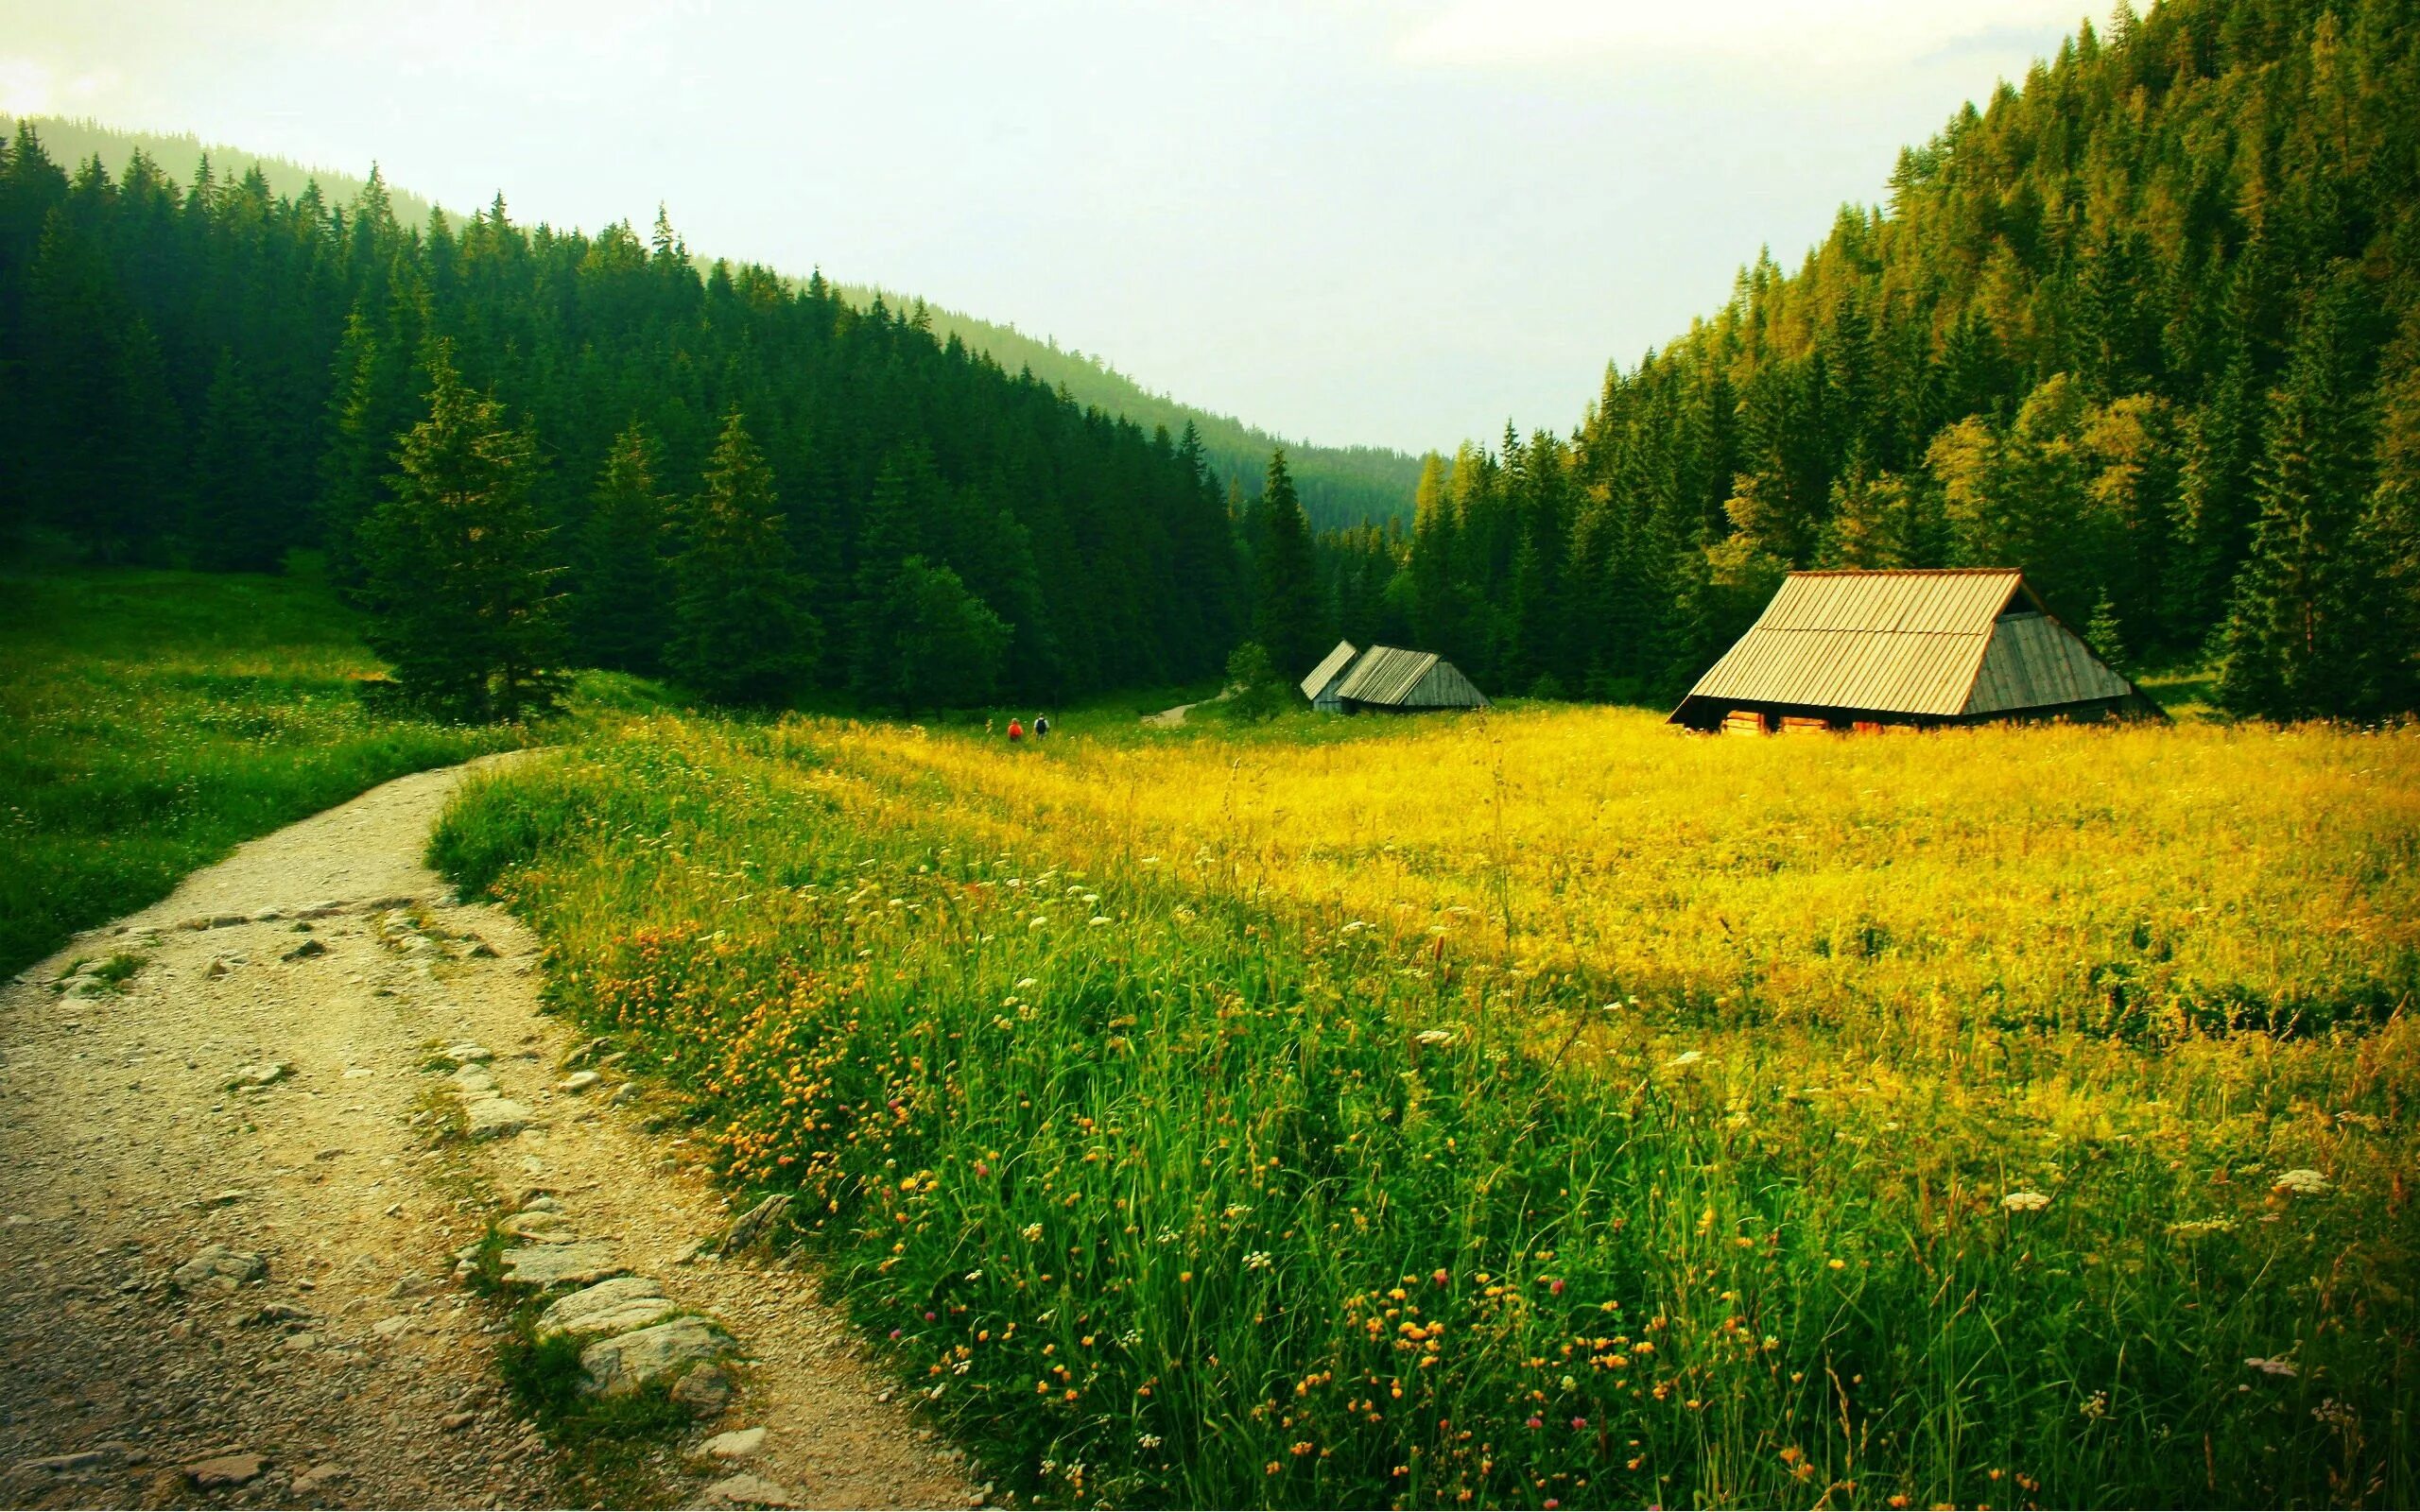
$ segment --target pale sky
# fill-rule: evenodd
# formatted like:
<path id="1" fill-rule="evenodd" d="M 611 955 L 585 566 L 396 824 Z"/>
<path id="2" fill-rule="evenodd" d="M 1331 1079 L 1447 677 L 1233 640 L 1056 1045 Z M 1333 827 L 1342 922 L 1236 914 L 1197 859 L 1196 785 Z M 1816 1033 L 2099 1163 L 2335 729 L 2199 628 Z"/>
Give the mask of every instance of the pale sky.
<path id="1" fill-rule="evenodd" d="M 0 112 L 88 115 L 116 126 L 175 131 L 357 173 L 378 161 L 390 181 L 464 210 L 504 193 L 516 219 L 592 228 L 625 216 L 644 228 L 662 199 L 694 249 L 906 291 L 1103 356 L 1148 386 L 1292 438 L 1449 450 L 1461 438 L 1574 424 L 1613 358 L 1626 365 L 1726 299 L 1736 269 L 1766 244 L 1791 267 L 1846 200 L 1876 200 L 1898 151 L 2055 48 L 2084 13 L 2078 0 L 1219 0 L 812 4 L 275 0 L 0 0 Z"/>

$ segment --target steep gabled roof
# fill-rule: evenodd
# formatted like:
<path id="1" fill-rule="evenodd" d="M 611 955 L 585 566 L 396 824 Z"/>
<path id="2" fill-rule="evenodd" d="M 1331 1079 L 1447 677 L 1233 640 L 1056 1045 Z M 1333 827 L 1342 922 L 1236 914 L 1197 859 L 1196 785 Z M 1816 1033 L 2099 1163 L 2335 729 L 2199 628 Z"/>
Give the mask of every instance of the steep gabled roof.
<path id="1" fill-rule="evenodd" d="M 1349 666 L 1359 653 L 1349 641 L 1340 641 L 1335 648 L 1302 680 L 1300 687 L 1305 696 L 1315 699 L 1328 687 L 1329 683 Z"/>
<path id="2" fill-rule="evenodd" d="M 1371 646 L 1337 691 L 1339 698 L 1376 704 L 1394 704 L 1408 695 L 1438 662 L 1437 654 L 1385 646 Z"/>
<path id="3" fill-rule="evenodd" d="M 2127 697 L 2135 691 L 2045 610 L 2014 569 L 1945 569 L 1914 571 L 1792 573 L 1751 629 L 1700 680 L 1686 700 L 1796 706 L 1945 717 Z"/>

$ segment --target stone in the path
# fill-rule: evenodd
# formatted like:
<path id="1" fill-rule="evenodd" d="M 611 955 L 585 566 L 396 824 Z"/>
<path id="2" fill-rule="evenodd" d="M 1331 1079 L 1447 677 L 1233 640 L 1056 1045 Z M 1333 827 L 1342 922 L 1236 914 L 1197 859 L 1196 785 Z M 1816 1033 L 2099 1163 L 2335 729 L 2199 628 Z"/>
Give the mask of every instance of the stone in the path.
<path id="1" fill-rule="evenodd" d="M 703 1457 L 733 1461 L 750 1459 L 761 1451 L 768 1431 L 763 1426 L 717 1434 L 701 1445 L 700 1452 Z"/>
<path id="2" fill-rule="evenodd" d="M 246 1089 L 266 1088 L 293 1074 L 294 1069 L 292 1063 L 281 1060 L 265 1062 L 242 1068 L 236 1074 L 233 1085 Z"/>
<path id="3" fill-rule="evenodd" d="M 314 1499 L 323 1490 L 348 1478 L 351 1472 L 335 1464 L 321 1463 L 313 1466 L 294 1477 L 290 1488 L 294 1497 L 307 1501 Z"/>
<path id="4" fill-rule="evenodd" d="M 702 1367 L 729 1352 L 734 1346 L 731 1338 L 702 1317 L 687 1316 L 598 1341 L 581 1350 L 582 1391 L 614 1397 L 634 1391 L 650 1383 L 670 1379 L 695 1367 Z"/>
<path id="5" fill-rule="evenodd" d="M 453 1074 L 451 1079 L 458 1090 L 465 1094 L 475 1094 L 493 1091 L 495 1085 L 493 1076 L 485 1066 L 474 1064 L 463 1067 Z"/>
<path id="6" fill-rule="evenodd" d="M 325 955 L 329 948 L 321 941 L 316 938 L 309 938 L 284 954 L 282 958 L 288 961 L 303 960 Z"/>
<path id="7" fill-rule="evenodd" d="M 736 1384 L 723 1366 L 710 1362 L 696 1367 L 677 1382 L 670 1394 L 672 1400 L 700 1418 L 713 1418 L 727 1409 L 738 1390 Z"/>
<path id="8" fill-rule="evenodd" d="M 266 1467 L 266 1461 L 259 1454 L 237 1452 L 216 1456 L 183 1466 L 183 1472 L 198 1488 L 207 1490 L 241 1486 L 257 1478 Z"/>
<path id="9" fill-rule="evenodd" d="M 547 1211 L 519 1212 L 509 1216 L 498 1224 L 499 1231 L 512 1238 L 542 1244 L 564 1244 L 572 1242 L 576 1236 L 569 1220 L 559 1212 Z"/>
<path id="10" fill-rule="evenodd" d="M 596 1085 L 603 1079 L 601 1074 L 592 1070 L 581 1070 L 572 1074 L 558 1084 L 558 1091 L 575 1094 L 584 1091 Z"/>
<path id="11" fill-rule="evenodd" d="M 229 974 L 233 968 L 228 958 L 223 956 L 216 956 L 212 958 L 206 967 L 203 973 L 206 979 L 216 980 Z"/>
<path id="12" fill-rule="evenodd" d="M 535 1246 L 505 1251 L 501 1260 L 506 1282 L 545 1288 L 562 1285 L 587 1285 L 620 1275 L 625 1267 L 614 1259 L 612 1249 L 603 1244 L 592 1241 L 555 1246 Z"/>
<path id="13" fill-rule="evenodd" d="M 493 1053 L 484 1047 L 471 1041 L 461 1041 L 442 1047 L 432 1058 L 442 1063 L 441 1069 L 454 1069 L 464 1065 L 493 1060 Z"/>
<path id="14" fill-rule="evenodd" d="M 490 1096 L 467 1103 L 464 1108 L 467 1133 L 472 1140 L 482 1141 L 508 1137 L 521 1132 L 527 1127 L 533 1115 L 527 1106 L 497 1096 Z"/>
<path id="15" fill-rule="evenodd" d="M 606 1280 L 558 1299 L 540 1317 L 535 1329 L 541 1340 L 554 1336 L 595 1337 L 632 1332 L 657 1324 L 673 1311 L 673 1304 L 662 1295 L 656 1281 L 645 1277 L 622 1277 Z"/>
<path id="16" fill-rule="evenodd" d="M 242 1283 L 265 1279 L 268 1270 L 267 1261 L 259 1253 L 235 1251 L 221 1244 L 213 1244 L 205 1246 L 171 1273 L 171 1281 L 186 1289 L 210 1288 L 232 1291 Z"/>
<path id="17" fill-rule="evenodd" d="M 112 1468 L 123 1458 L 124 1445 L 111 1444 L 89 1450 L 46 1456 L 23 1462 L 23 1469 L 46 1471 L 56 1474 L 76 1474 Z"/>
<path id="18" fill-rule="evenodd" d="M 779 1508 L 792 1507 L 798 1504 L 786 1488 L 759 1475 L 743 1472 L 710 1485 L 702 1492 L 702 1501 L 711 1505 Z"/>
<path id="19" fill-rule="evenodd" d="M 787 1194 L 777 1194 L 764 1199 L 731 1224 L 717 1247 L 725 1256 L 737 1254 L 759 1237 L 786 1211 L 791 1200 Z"/>

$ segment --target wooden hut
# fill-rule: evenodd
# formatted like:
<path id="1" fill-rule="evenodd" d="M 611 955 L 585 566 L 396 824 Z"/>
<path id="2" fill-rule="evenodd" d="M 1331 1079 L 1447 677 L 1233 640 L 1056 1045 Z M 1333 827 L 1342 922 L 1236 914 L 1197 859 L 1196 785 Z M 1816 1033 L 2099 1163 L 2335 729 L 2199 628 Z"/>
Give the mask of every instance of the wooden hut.
<path id="1" fill-rule="evenodd" d="M 1695 729 L 1765 731 L 1976 723 L 1992 720 L 2166 714 L 2052 615 L 2014 569 L 1792 572 L 1755 623 L 1696 684 L 1670 716 L 1670 722 Z"/>
<path id="2" fill-rule="evenodd" d="M 1316 710 L 1326 713 L 1341 713 L 1343 708 L 1335 694 L 1361 653 L 1348 641 L 1340 641 L 1337 645 L 1300 683 L 1301 690 Z"/>
<path id="3" fill-rule="evenodd" d="M 1403 712 L 1488 708 L 1490 702 L 1465 676 L 1437 654 L 1374 645 L 1354 660 L 1332 692 L 1336 703 L 1343 712 Z"/>

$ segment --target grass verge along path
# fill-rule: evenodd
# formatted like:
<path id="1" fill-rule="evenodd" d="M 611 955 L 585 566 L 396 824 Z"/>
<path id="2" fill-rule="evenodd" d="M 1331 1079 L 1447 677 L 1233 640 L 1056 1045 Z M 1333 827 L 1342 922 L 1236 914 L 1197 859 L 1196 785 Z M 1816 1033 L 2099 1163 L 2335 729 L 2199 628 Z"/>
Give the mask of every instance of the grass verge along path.
<path id="1" fill-rule="evenodd" d="M 108 569 L 8 578 L 0 595 L 0 830 L 10 864 L 0 869 L 0 976 L 16 971 L 57 948 L 76 932 L 147 904 L 237 843 L 331 806 L 391 778 L 520 743 L 510 728 L 468 729 L 370 713 L 356 696 L 356 681 L 382 669 L 359 642 L 354 618 L 324 583 L 313 578 Z"/>

